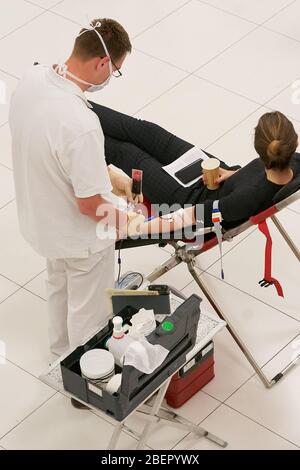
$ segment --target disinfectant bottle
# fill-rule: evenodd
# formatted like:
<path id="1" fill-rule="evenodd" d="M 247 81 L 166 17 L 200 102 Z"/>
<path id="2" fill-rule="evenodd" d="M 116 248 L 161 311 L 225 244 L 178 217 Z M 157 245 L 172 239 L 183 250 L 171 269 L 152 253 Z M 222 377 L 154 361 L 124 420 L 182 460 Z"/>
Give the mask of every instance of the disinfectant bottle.
<path id="1" fill-rule="evenodd" d="M 124 356 L 125 353 L 130 344 L 135 340 L 129 336 L 125 334 L 123 326 L 123 320 L 121 317 L 115 316 L 112 321 L 114 326 L 113 330 L 113 334 L 111 338 L 107 341 L 106 346 L 113 355 L 116 363 L 122 367 L 123 366 Z"/>

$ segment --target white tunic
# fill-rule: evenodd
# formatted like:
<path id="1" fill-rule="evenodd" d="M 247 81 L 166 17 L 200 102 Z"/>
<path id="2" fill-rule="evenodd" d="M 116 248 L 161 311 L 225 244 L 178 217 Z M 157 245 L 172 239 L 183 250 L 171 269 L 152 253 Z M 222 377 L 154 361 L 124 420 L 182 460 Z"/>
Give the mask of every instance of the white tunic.
<path id="1" fill-rule="evenodd" d="M 99 240 L 96 235 L 96 222 L 80 213 L 75 197 L 85 198 L 99 194 L 105 196 L 111 192 L 111 185 L 104 156 L 104 137 L 98 117 L 93 111 L 81 89 L 74 83 L 56 74 L 52 67 L 38 65 L 32 67 L 20 81 L 12 98 L 9 118 L 12 137 L 13 164 L 20 229 L 24 237 L 39 254 L 48 258 L 82 258 L 102 250 L 114 243 L 113 239 Z"/>

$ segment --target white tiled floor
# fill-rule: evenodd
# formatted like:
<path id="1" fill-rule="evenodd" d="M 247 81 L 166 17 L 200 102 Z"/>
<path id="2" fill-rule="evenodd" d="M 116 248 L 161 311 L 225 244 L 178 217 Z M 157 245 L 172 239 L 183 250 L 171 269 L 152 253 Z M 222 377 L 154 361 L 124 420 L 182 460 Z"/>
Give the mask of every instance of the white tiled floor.
<path id="1" fill-rule="evenodd" d="M 99 93 L 96 97 L 92 94 L 88 94 L 90 99 L 112 108 L 131 115 L 135 114 L 148 103 L 149 103 L 176 85 L 187 76 L 187 73 L 182 71 L 155 58 L 150 57 L 139 51 L 135 51 L 124 64 L 122 68 L 124 72 L 124 80 L 116 80 L 103 90 L 102 97 Z M 140 75 L 142 70 L 143 79 L 139 81 L 139 86 L 137 90 L 136 83 L 137 79 Z M 161 79 L 153 81 L 154 75 L 162 77 Z"/>
<path id="2" fill-rule="evenodd" d="M 15 449 L 105 449 L 113 429 L 112 424 L 98 414 L 72 409 L 68 399 L 40 381 L 37 376 L 47 367 L 50 357 L 48 348 L 45 279 L 45 261 L 33 252 L 19 233 L 14 196 L 8 115 L 10 94 L 27 67 L 37 60 L 45 63 L 58 62 L 65 59 L 81 24 L 94 17 L 112 17 L 124 23 L 133 39 L 134 51 L 124 67 L 124 77 L 100 93 L 92 96 L 95 101 L 158 123 L 182 137 L 210 151 L 231 164 L 245 164 L 256 156 L 253 147 L 253 130 L 260 115 L 270 109 L 279 109 L 291 117 L 299 133 L 300 129 L 300 107 L 292 102 L 293 84 L 299 77 L 300 36 L 297 21 L 300 11 L 300 0 L 155 0 L 150 2 L 146 0 L 2 0 L 1 7 L 6 15 L 0 15 L 0 79 L 6 90 L 6 102 L 0 106 L 0 347 L 5 343 L 7 360 L 3 366 L 0 360 L 0 448 Z M 264 239 L 257 230 L 250 231 L 226 246 L 224 260 L 226 282 L 219 280 L 218 250 L 213 250 L 198 259 L 199 271 L 258 361 L 270 377 L 277 373 L 299 349 L 300 329 L 300 311 L 298 303 L 299 265 L 271 225 L 274 241 L 274 275 L 281 280 L 285 291 L 285 299 L 278 298 L 273 287 L 262 289 L 256 284 L 262 276 Z M 300 412 L 299 403 L 300 365 L 271 390 L 265 389 L 226 329 L 215 338 L 215 378 L 177 412 L 228 440 L 230 449 L 300 449 Z M 152 432 L 147 443 L 151 448 L 202 449 L 216 448 L 204 439 L 160 424 Z M 169 257 L 168 251 L 154 246 L 133 251 L 125 250 L 122 255 L 122 272 L 135 269 L 146 274 Z M 159 282 L 170 283 L 188 295 L 195 293 L 203 296 L 183 264 L 161 278 Z M 280 215 L 280 220 L 299 247 L 300 202 Z M 136 447 L 136 439 L 123 432 L 119 448 L 132 449 Z M 141 421 L 133 415 L 130 423 L 135 430 L 140 429 Z M 204 298 L 202 306 L 212 312 L 209 302 Z"/>
<path id="3" fill-rule="evenodd" d="M 262 104 L 279 92 L 298 76 L 299 71 L 295 59 L 300 53 L 300 43 L 274 32 L 260 28 L 258 28 L 250 34 L 217 57 L 196 72 L 198 76 L 208 79 L 216 83 Z"/>
<path id="4" fill-rule="evenodd" d="M 246 2 L 243 0 L 226 0 L 225 2 L 222 0 L 204 0 L 204 2 L 212 6 L 219 8 L 253 22 L 257 24 L 261 24 L 280 12 L 280 10 L 286 8 L 289 4 L 293 3 L 292 0 L 266 0 L 262 1 Z"/>
<path id="5" fill-rule="evenodd" d="M 2 0 L 1 5 L 2 8 L 5 9 L 5 15 L 2 14 L 0 18 L 0 39 L 7 35 L 16 29 L 21 25 L 31 20 L 41 14 L 43 11 L 42 9 L 34 5 L 22 0 Z"/>
<path id="6" fill-rule="evenodd" d="M 246 99 L 192 75 L 188 77 L 158 99 L 144 108 L 137 116 L 147 120 L 155 120 L 155 115 L 158 124 L 184 139 L 202 147 L 206 147 L 213 142 L 220 136 L 224 134 L 258 108 L 258 105 Z M 214 116 L 212 121 L 208 119 L 210 113 Z M 231 109 L 230 113 L 227 111 Z"/>
<path id="7" fill-rule="evenodd" d="M 229 443 L 227 450 L 242 450 L 249 449 L 262 450 L 267 449 L 272 450 L 297 450 L 296 446 L 278 436 L 272 432 L 225 405 L 222 405 L 206 419 L 200 424 L 207 430 L 217 435 L 222 435 L 224 439 Z M 175 447 L 176 450 L 214 450 L 215 446 L 207 440 L 197 438 L 194 434 L 190 434 Z M 253 436 L 250 443 L 248 435 Z"/>
<path id="8" fill-rule="evenodd" d="M 299 29 L 297 24 L 298 10 L 298 6 L 297 2 L 292 2 L 288 7 L 283 9 L 278 15 L 276 15 L 264 24 L 265 27 L 277 32 L 279 32 L 287 36 L 300 41 L 300 36 Z"/>
<path id="9" fill-rule="evenodd" d="M 0 127 L 0 138 L 1 142 L 0 157 L 0 163 L 10 169 L 12 169 L 11 145 L 11 137 L 8 122 Z"/>

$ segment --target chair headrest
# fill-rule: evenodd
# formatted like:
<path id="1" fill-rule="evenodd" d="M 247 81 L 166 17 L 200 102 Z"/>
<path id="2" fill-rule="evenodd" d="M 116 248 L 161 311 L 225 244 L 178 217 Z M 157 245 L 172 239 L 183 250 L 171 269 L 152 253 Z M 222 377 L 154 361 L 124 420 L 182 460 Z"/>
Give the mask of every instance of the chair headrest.
<path id="1" fill-rule="evenodd" d="M 285 199 L 293 194 L 300 189 L 300 174 L 299 174 L 290 182 L 283 187 L 277 192 L 273 198 L 273 201 L 275 204 Z"/>

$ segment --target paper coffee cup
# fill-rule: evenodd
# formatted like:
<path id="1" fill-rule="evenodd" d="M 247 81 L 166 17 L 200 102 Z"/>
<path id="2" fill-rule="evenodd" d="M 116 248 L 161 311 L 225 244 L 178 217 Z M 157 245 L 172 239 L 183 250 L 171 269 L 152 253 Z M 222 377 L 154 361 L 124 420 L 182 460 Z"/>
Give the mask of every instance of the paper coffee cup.
<path id="1" fill-rule="evenodd" d="M 214 190 L 219 188 L 219 185 L 215 183 L 215 181 L 219 176 L 219 172 L 220 162 L 218 159 L 212 158 L 208 158 L 203 161 L 201 165 L 202 166 L 203 174 L 204 175 L 207 182 L 207 185 L 206 185 L 209 190 Z"/>

